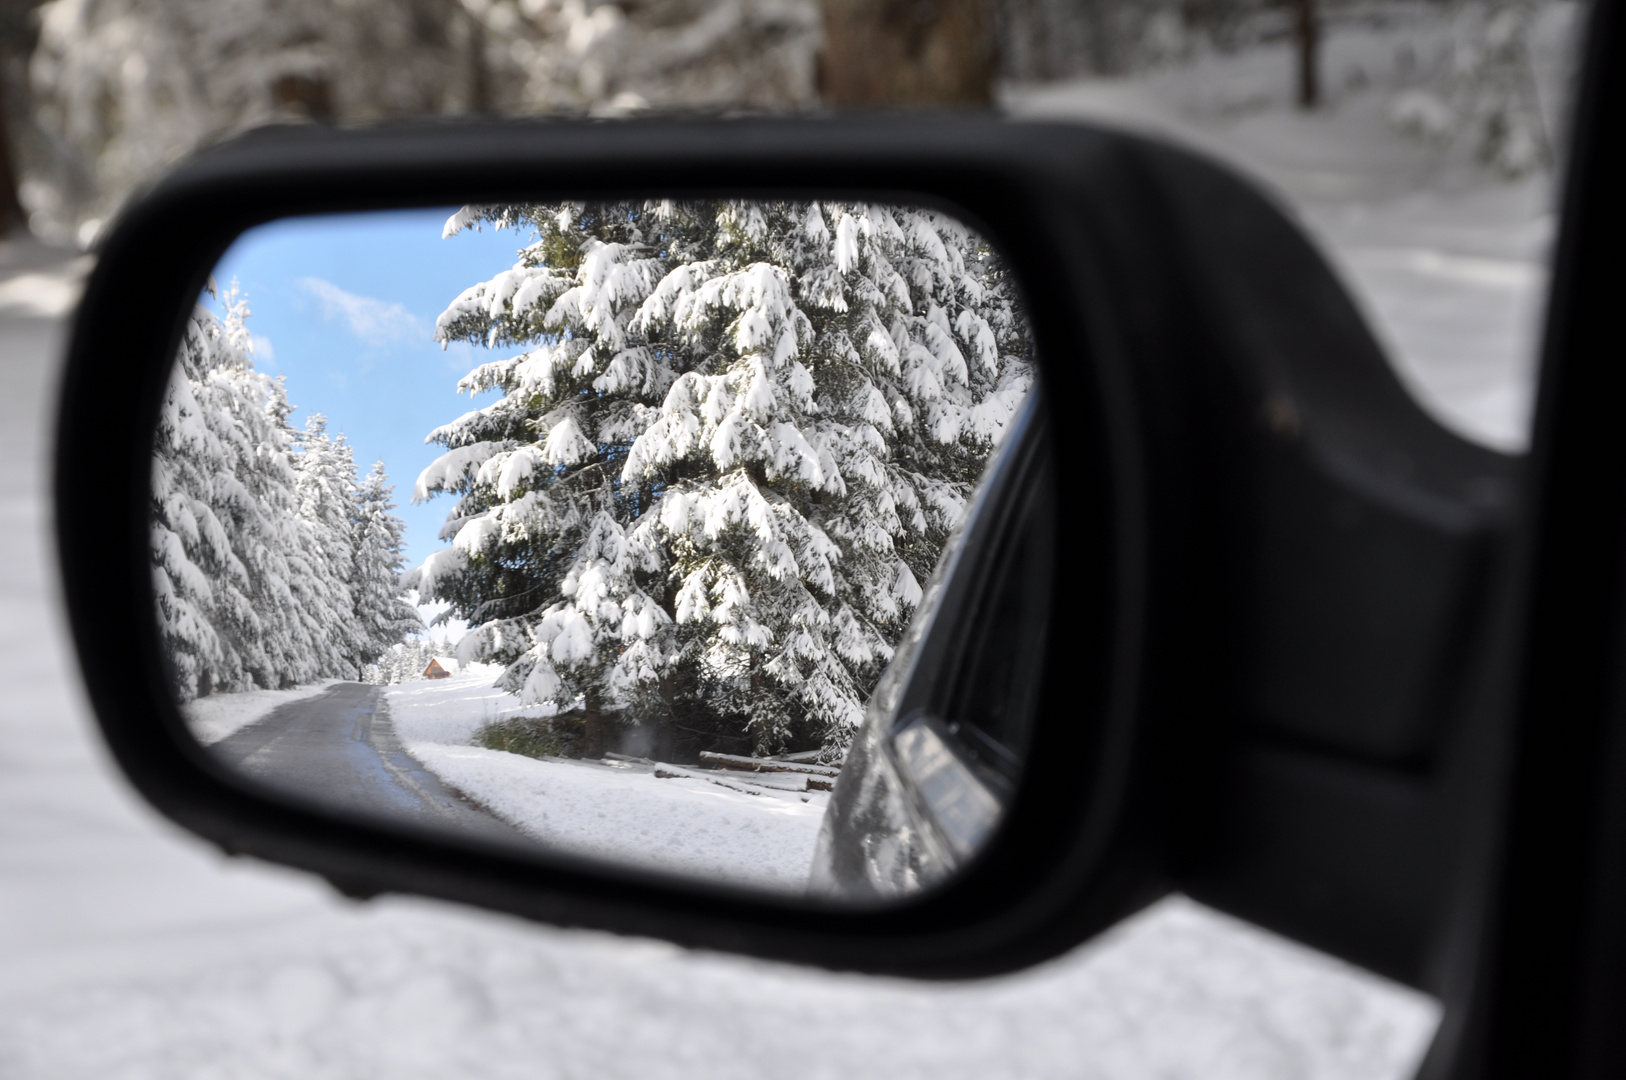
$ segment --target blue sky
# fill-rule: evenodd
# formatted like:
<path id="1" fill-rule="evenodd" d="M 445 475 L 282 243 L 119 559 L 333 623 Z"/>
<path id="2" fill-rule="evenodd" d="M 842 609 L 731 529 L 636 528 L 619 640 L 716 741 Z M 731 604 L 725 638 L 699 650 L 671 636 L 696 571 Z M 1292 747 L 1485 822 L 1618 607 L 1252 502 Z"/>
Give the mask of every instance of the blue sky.
<path id="1" fill-rule="evenodd" d="M 234 244 L 213 273 L 222 291 L 236 277 L 253 310 L 247 324 L 256 341 L 256 365 L 267 373 L 284 375 L 297 427 L 314 411 L 327 414 L 330 431 L 342 431 L 353 445 L 362 474 L 382 458 L 396 488 L 397 513 L 407 522 L 407 565 L 415 565 L 443 544 L 436 537 L 451 504 L 445 495 L 415 507 L 409 496 L 419 473 L 441 450 L 423 442 L 426 433 L 495 398 L 491 393 L 474 400 L 456 393 L 456 382 L 475 365 L 512 354 L 516 349 L 487 350 L 458 342 L 444 351 L 431 338 L 436 317 L 461 291 L 512 266 L 527 235 L 489 228 L 442 239 L 443 225 L 457 207 L 288 219 L 249 231 Z"/>

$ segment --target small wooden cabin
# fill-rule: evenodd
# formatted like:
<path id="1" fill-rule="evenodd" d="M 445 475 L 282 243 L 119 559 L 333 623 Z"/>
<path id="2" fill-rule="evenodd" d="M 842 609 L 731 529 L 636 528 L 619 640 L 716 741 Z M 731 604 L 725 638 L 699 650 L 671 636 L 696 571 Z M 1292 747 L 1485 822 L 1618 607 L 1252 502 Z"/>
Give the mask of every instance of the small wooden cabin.
<path id="1" fill-rule="evenodd" d="M 437 657 L 430 660 L 423 674 L 426 679 L 440 679 L 450 677 L 456 673 L 458 664 L 455 660 L 445 657 Z"/>

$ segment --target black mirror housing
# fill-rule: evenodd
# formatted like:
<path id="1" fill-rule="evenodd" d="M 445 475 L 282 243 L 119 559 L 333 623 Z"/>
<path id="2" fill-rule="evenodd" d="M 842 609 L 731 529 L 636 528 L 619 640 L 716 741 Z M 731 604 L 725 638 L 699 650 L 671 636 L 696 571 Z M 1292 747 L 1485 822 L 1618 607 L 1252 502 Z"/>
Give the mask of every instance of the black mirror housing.
<path id="1" fill-rule="evenodd" d="M 106 239 L 74 324 L 57 432 L 56 525 L 68 610 L 89 696 L 119 767 L 161 812 L 224 850 L 314 871 L 351 895 L 415 892 L 539 919 L 837 968 L 925 977 L 968 977 L 1012 970 L 1054 956 L 1176 887 L 1416 983 L 1448 891 L 1450 822 L 1415 836 L 1402 903 L 1370 904 L 1359 883 L 1385 851 L 1344 847 L 1316 860 L 1297 837 L 1262 831 L 1247 800 L 1274 782 L 1287 789 L 1330 759 L 1368 767 L 1323 812 L 1363 837 L 1362 799 L 1384 800 L 1390 774 L 1425 778 L 1453 737 L 1437 702 L 1466 709 L 1480 645 L 1469 611 L 1487 587 L 1511 507 L 1513 463 L 1440 430 L 1408 399 L 1326 263 L 1272 203 L 1219 167 L 1137 136 L 1080 127 L 952 118 L 431 124 L 350 131 L 287 127 L 252 134 L 197 158 L 129 208 Z M 554 198 L 650 196 L 853 197 L 940 205 L 981 231 L 1013 267 L 1034 329 L 1058 500 L 1044 520 L 1054 553 L 1029 763 L 991 845 L 946 886 L 893 905 L 853 911 L 694 886 L 560 858 L 532 858 L 332 816 L 244 788 L 184 737 L 154 623 L 149 547 L 150 457 L 157 410 L 183 324 L 214 262 L 244 229 L 292 215 Z M 1318 635 L 1351 641 L 1347 662 L 1306 665 L 1298 648 Z M 1386 537 L 1372 566 L 1339 523 L 1345 510 Z M 1289 887 L 1305 871 L 1350 890 L 1329 900 Z M 1370 649 L 1405 631 L 1399 665 Z"/>

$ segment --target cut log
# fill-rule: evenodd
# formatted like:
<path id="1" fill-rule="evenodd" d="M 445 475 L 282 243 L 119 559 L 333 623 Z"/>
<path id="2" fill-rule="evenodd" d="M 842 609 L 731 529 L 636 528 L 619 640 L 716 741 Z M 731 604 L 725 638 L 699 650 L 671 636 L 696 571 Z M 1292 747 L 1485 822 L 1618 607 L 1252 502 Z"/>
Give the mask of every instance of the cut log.
<path id="1" fill-rule="evenodd" d="M 702 764 L 722 769 L 757 772 L 781 772 L 803 774 L 833 778 L 839 775 L 840 769 L 831 766 L 794 762 L 779 759 L 750 757 L 703 751 L 698 755 Z"/>
<path id="2" fill-rule="evenodd" d="M 663 763 L 655 769 L 654 776 L 659 779 L 676 778 L 695 779 L 751 795 L 763 795 L 770 791 L 795 794 L 807 791 L 805 784 L 791 783 L 775 783 L 764 780 L 753 780 L 742 777 L 736 779 L 732 776 L 725 777 L 717 772 L 708 770 L 694 771 Z"/>
<path id="3" fill-rule="evenodd" d="M 684 778 L 699 779 L 728 789 L 755 796 L 761 796 L 765 792 L 758 790 L 751 790 L 749 787 L 725 782 L 712 777 L 700 776 L 693 773 L 657 767 L 654 772 L 654 776 L 661 779 L 672 778 Z"/>
<path id="4" fill-rule="evenodd" d="M 692 771 L 676 766 L 661 764 L 654 769 L 654 777 L 658 779 L 684 778 L 701 780 L 732 790 L 759 796 L 771 791 L 794 793 L 833 790 L 834 779 L 808 775 L 800 778 L 803 784 L 769 782 L 765 780 L 725 779 L 716 770 Z"/>

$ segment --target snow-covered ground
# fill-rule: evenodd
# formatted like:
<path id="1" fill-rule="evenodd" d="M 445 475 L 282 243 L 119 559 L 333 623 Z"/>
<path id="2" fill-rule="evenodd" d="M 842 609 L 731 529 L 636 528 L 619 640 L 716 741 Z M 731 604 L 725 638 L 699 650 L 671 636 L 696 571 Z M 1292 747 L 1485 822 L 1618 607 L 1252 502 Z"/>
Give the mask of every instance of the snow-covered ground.
<path id="1" fill-rule="evenodd" d="M 414 680 L 385 688 L 386 701 L 398 736 L 407 745 L 419 743 L 468 745 L 482 726 L 491 722 L 515 717 L 540 715 L 538 706 L 522 707 L 517 696 L 498 691 L 493 685 L 503 668 L 493 665 L 467 664 L 451 678 Z"/>
<path id="2" fill-rule="evenodd" d="M 305 686 L 284 690 L 258 690 L 235 693 L 213 694 L 190 702 L 181 709 L 193 735 L 204 745 L 210 745 L 263 718 L 279 706 L 321 694 L 338 680 L 326 680 Z"/>
<path id="3" fill-rule="evenodd" d="M 73 293 L 65 258 L 13 243 L 0 248 L 0 359 L 9 386 L 0 410 L 0 675 L 8 690 L 0 716 L 0 1078 L 467 1076 L 471 1077 L 910 1076 L 1377 1080 L 1409 1074 L 1438 1017 L 1426 998 L 1177 898 L 1156 906 L 1105 937 L 1033 971 L 973 984 L 924 985 L 822 973 L 529 924 L 428 902 L 390 898 L 355 906 L 300 873 L 225 859 L 156 817 L 115 774 L 93 734 L 56 611 L 44 536 L 44 418 L 63 312 Z M 1092 116 L 1149 127 L 1207 148 L 1270 184 L 1320 240 L 1375 320 L 1409 386 L 1444 421 L 1495 446 L 1525 443 L 1533 367 L 1529 350 L 1553 224 L 1545 180 L 1505 183 L 1389 130 L 1379 55 L 1395 55 L 1393 40 L 1335 30 L 1327 43 L 1334 98 L 1324 116 L 1303 118 L 1287 107 L 1288 57 L 1269 47 L 1195 72 L 1012 92 L 1010 108 L 1025 115 Z M 417 741 L 449 748 L 456 740 L 423 728 Z"/>
<path id="4" fill-rule="evenodd" d="M 492 687 L 499 668 L 473 665 L 455 677 L 390 687 L 386 700 L 396 732 L 408 753 L 452 787 L 552 849 L 648 869 L 795 892 L 804 889 L 828 794 L 725 787 L 704 778 L 658 777 L 653 765 L 531 758 L 472 745 L 477 729 L 492 720 L 537 710 L 520 710 L 515 697 Z"/>

